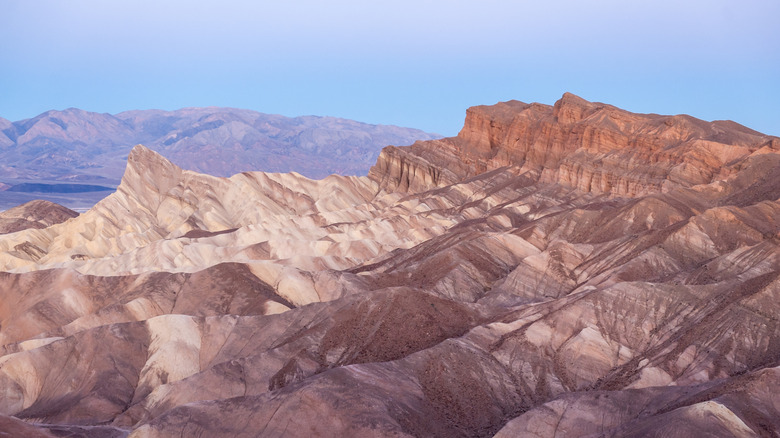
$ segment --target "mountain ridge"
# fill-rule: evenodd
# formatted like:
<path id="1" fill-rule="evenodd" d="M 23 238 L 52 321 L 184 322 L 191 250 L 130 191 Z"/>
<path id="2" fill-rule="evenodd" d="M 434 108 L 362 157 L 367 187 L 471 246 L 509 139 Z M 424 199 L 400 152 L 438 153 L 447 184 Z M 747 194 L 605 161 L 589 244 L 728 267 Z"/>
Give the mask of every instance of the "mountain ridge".
<path id="1" fill-rule="evenodd" d="M 588 102 L 568 92 L 552 106 L 535 103 L 527 104 L 517 101 L 504 102 L 491 106 L 479 106 L 468 109 L 463 129 L 457 136 L 438 140 L 433 147 L 414 145 L 408 148 L 386 148 L 369 174 L 379 178 L 386 177 L 391 166 L 395 167 L 396 186 L 405 178 L 403 162 L 430 169 L 421 173 L 424 177 L 420 187 L 431 187 L 440 176 L 449 183 L 500 167 L 519 167 L 518 172 L 540 172 L 541 181 L 580 185 L 582 191 L 631 196 L 710 182 L 729 173 L 728 162 L 738 160 L 765 147 L 780 151 L 780 138 L 759 133 L 732 122 L 707 122 L 684 115 L 669 116 L 631 113 L 606 104 Z M 638 175 L 627 176 L 626 166 L 633 166 L 632 160 L 645 167 L 634 170 Z M 691 138 L 679 138 L 683 131 Z M 724 175 L 713 175 L 716 170 Z M 429 163 L 419 163 L 420 158 Z M 441 175 L 433 174 L 442 169 Z M 576 151 L 580 156 L 571 156 Z"/>
<path id="2" fill-rule="evenodd" d="M 418 130 L 388 125 L 374 125 L 333 117 L 303 116 L 293 118 L 241 109 L 215 107 L 201 108 L 192 107 L 173 111 L 153 110 L 129 110 L 114 115 L 95 113 L 73 108 L 61 111 L 51 110 L 32 118 L 14 122 L 4 121 L 0 127 L 0 155 L 5 161 L 4 168 L 8 177 L 19 179 L 59 179 L 76 175 L 119 179 L 126 155 L 132 145 L 142 143 L 158 147 L 185 168 L 226 176 L 245 170 L 296 171 L 321 178 L 331 173 L 365 173 L 381 147 L 390 144 L 408 144 L 416 140 L 436 137 Z"/>

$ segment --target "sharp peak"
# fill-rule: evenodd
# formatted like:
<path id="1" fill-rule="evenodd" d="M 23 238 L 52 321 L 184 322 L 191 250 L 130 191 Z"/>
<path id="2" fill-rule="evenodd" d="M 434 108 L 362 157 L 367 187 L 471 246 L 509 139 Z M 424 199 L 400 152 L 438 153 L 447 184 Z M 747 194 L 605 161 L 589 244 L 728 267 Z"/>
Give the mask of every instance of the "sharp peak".
<path id="1" fill-rule="evenodd" d="M 137 144 L 131 149 L 130 154 L 130 156 L 141 154 L 145 154 L 152 153 L 159 155 L 161 155 L 159 153 L 147 147 L 142 144 Z"/>
<path id="2" fill-rule="evenodd" d="M 558 101 L 555 102 L 554 107 L 565 106 L 569 106 L 574 105 L 584 107 L 604 106 L 598 103 L 589 101 L 579 96 L 569 92 L 565 92 Z"/>
<path id="3" fill-rule="evenodd" d="M 559 100 L 571 100 L 588 102 L 590 102 L 585 99 L 573 93 L 569 92 L 564 92 L 562 96 Z"/>
<path id="4" fill-rule="evenodd" d="M 141 144 L 137 144 L 130 150 L 128 157 L 128 167 L 143 168 L 156 167 L 160 165 L 179 167 L 175 165 L 161 154 Z"/>
<path id="5" fill-rule="evenodd" d="M 604 104 L 592 102 L 566 91 L 562 96 L 553 106 L 553 116 L 563 123 L 572 123 L 581 120 L 591 114 L 595 111 L 608 106 Z"/>
<path id="6" fill-rule="evenodd" d="M 138 144 L 132 148 L 128 156 L 126 169 L 119 187 L 118 191 L 124 190 L 141 197 L 148 196 L 149 192 L 165 193 L 175 184 L 182 173 L 182 169 L 160 154 L 142 145 Z"/>

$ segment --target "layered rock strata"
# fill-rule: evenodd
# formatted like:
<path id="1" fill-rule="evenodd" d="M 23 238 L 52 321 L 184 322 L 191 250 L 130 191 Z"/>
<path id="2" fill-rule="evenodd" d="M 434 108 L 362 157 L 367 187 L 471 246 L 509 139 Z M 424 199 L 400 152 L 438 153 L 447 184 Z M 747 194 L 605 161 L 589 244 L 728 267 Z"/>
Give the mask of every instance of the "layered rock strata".
<path id="1" fill-rule="evenodd" d="M 585 192 L 632 197 L 713 182 L 734 173 L 736 164 L 758 151 L 777 151 L 780 147 L 779 138 L 764 135 L 730 121 L 705 122 L 686 115 L 668 116 L 631 113 L 606 104 L 592 103 L 566 92 L 554 106 L 513 101 L 469 108 L 463 128 L 457 137 L 418 143 L 409 148 L 386 148 L 369 174 L 389 189 L 415 191 L 453 183 L 471 176 L 502 167 L 516 167 L 521 172 L 540 172 L 540 182 L 556 183 Z"/>

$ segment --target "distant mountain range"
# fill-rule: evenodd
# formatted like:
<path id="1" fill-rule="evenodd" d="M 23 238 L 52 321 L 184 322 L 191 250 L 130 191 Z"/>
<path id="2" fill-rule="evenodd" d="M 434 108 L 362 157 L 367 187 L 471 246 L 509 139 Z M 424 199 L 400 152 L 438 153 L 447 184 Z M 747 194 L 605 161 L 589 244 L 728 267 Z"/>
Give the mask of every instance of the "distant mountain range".
<path id="1" fill-rule="evenodd" d="M 11 180 L 118 183 L 124 170 L 128 153 L 134 144 L 143 144 L 169 157 L 180 167 L 225 177 L 242 171 L 297 172 L 314 179 L 333 174 L 363 175 L 374 164 L 381 148 L 388 145 L 405 145 L 439 136 L 414 129 L 383 125 L 373 125 L 340 118 L 309 116 L 291 118 L 241 109 L 210 107 L 205 108 L 187 108 L 174 111 L 150 110 L 127 111 L 115 115 L 95 113 L 73 108 L 62 111 L 48 111 L 34 118 L 13 122 L 0 118 L 0 181 L 7 183 Z"/>

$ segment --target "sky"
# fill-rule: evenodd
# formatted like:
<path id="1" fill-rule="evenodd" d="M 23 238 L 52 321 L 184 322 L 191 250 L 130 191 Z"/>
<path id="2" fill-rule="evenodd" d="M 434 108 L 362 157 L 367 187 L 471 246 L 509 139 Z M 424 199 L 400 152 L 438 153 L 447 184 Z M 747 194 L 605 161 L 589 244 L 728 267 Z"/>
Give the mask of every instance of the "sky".
<path id="1" fill-rule="evenodd" d="M 314 115 L 344 117 L 365 122 L 413 127 L 449 136 L 460 131 L 467 107 L 511 100 L 552 104 L 567 90 L 591 101 L 608 103 L 635 112 L 670 114 L 686 113 L 706 120 L 730 119 L 767 134 L 780 135 L 780 0 L 566 0 L 524 1 L 490 0 L 288 1 L 0 0 L 0 117 L 14 121 L 32 117 L 48 110 L 75 107 L 90 111 L 114 113 L 134 109 L 173 109 L 196 106 L 227 106 L 289 116 Z"/>

